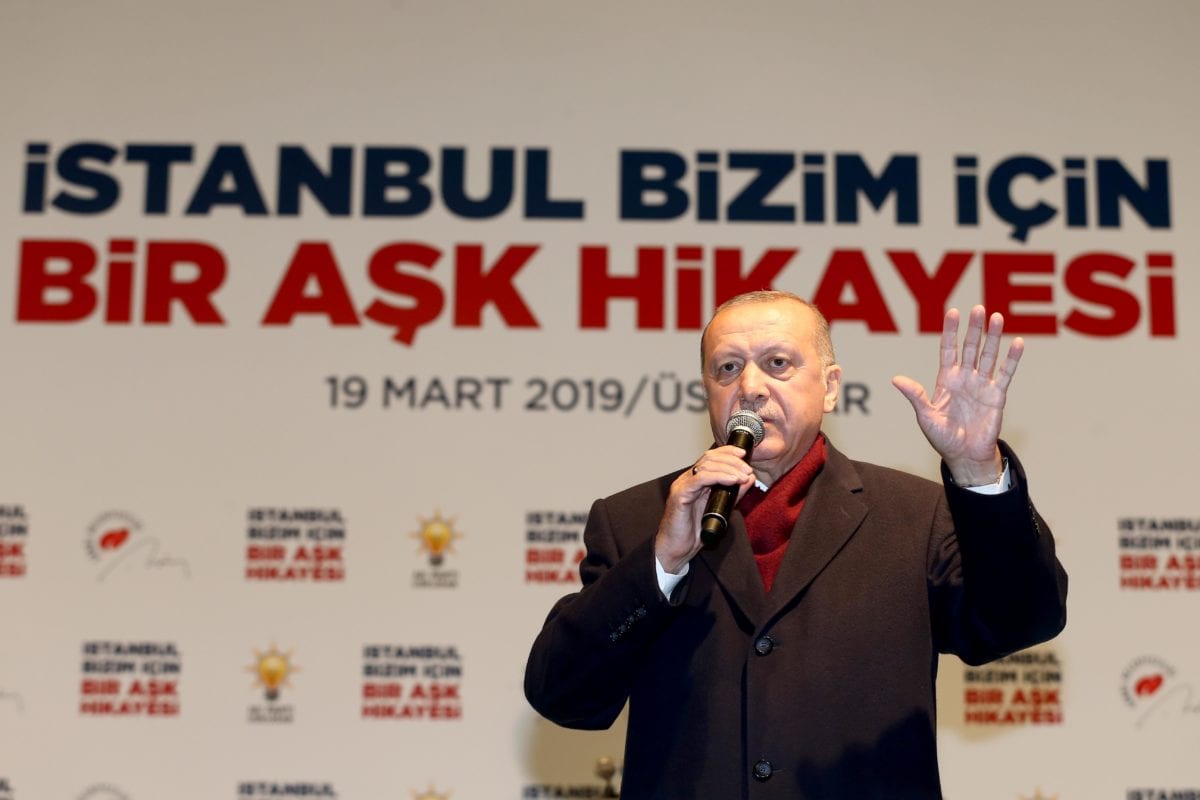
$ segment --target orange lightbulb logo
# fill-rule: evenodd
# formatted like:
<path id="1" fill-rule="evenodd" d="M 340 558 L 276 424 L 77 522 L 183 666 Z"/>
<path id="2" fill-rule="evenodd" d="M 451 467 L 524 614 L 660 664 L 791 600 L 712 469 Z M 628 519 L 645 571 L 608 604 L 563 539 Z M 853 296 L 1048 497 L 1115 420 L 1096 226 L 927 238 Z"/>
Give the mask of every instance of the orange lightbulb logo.
<path id="1" fill-rule="evenodd" d="M 290 661 L 291 652 L 281 653 L 273 643 L 271 647 L 265 654 L 255 651 L 255 663 L 247 669 L 256 675 L 255 686 L 263 686 L 266 699 L 272 702 L 278 698 L 281 687 L 288 685 L 288 678 L 290 674 L 298 670 Z"/>
<path id="2" fill-rule="evenodd" d="M 447 552 L 454 552 L 453 542 L 462 536 L 452 528 L 454 519 L 443 519 L 438 510 L 432 519 L 418 518 L 421 530 L 411 535 L 420 540 L 421 544 L 421 549 L 428 553 L 430 564 L 435 567 L 441 565 Z"/>
<path id="3" fill-rule="evenodd" d="M 450 796 L 449 792 L 442 794 L 438 792 L 431 786 L 421 793 L 414 791 L 412 793 L 414 800 L 449 800 Z"/>

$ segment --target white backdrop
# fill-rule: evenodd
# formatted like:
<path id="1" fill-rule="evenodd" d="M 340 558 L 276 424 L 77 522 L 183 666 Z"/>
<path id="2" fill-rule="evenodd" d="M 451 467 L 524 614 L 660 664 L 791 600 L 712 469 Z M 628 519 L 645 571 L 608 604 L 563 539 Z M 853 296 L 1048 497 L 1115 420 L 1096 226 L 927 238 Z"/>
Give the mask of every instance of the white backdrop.
<path id="1" fill-rule="evenodd" d="M 571 589 L 581 521 L 592 499 L 692 461 L 709 439 L 694 393 L 699 317 L 756 264 L 774 287 L 825 299 L 852 400 L 825 428 L 844 452 L 934 477 L 937 465 L 889 378 L 898 371 L 932 382 L 938 342 L 919 316 L 987 300 L 1029 337 L 1005 421 L 1072 580 L 1067 631 L 1012 663 L 972 671 L 945 658 L 939 690 L 940 758 L 948 798 L 1185 798 L 1200 790 L 1200 649 L 1194 637 L 1200 517 L 1194 490 L 1197 283 L 1196 8 L 1188 2 L 954 4 L 675 3 L 585 5 L 541 2 L 176 3 L 7 0 L 0 8 L 0 213 L 3 458 L 0 462 L 0 800 L 301 797 L 503 798 L 599 795 L 598 758 L 621 758 L 622 730 L 586 734 L 555 729 L 526 707 L 520 686 L 527 648 L 555 598 Z M 465 154 L 466 196 L 478 201 L 511 182 L 513 196 L 473 219 L 454 198 L 456 149 Z M 272 664 L 283 682 L 273 700 L 264 693 Z M 922 288 L 914 265 L 948 283 Z"/>

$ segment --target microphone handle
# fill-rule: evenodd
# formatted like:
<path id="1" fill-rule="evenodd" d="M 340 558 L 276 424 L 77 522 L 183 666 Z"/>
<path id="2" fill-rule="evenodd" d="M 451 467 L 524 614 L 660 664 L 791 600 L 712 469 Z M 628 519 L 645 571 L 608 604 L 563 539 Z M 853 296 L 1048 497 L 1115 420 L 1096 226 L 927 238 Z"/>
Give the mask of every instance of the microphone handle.
<path id="1" fill-rule="evenodd" d="M 727 529 L 729 517 L 736 502 L 738 490 L 736 486 L 716 485 L 711 488 L 709 497 L 701 523 L 700 535 L 702 543 L 707 546 L 712 546 L 719 542 Z M 749 461 L 754 447 L 754 438 L 752 433 L 744 428 L 736 428 L 728 437 L 727 443 L 741 448 L 745 450 L 745 460 Z"/>

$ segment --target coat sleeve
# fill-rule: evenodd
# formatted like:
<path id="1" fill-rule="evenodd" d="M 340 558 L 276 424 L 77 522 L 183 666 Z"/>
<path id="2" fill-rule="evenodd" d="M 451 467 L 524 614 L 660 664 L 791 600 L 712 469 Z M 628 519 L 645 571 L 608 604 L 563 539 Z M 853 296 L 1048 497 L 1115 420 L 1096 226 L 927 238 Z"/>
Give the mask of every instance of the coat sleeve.
<path id="1" fill-rule="evenodd" d="M 1002 452 L 1008 461 L 1013 484 L 1009 491 L 999 495 L 983 495 L 954 485 L 946 468 L 942 467 L 946 507 L 935 514 L 929 559 L 931 603 L 935 638 L 939 651 L 957 653 L 967 664 L 981 664 L 1055 637 L 1066 624 L 1067 575 L 1056 557 L 1053 535 L 1030 501 L 1024 470 L 1011 449 L 1001 441 Z"/>
<path id="2" fill-rule="evenodd" d="M 580 565 L 582 589 L 557 601 L 534 643 L 527 663 L 524 686 L 527 699 L 540 714 L 562 726 L 585 729 L 609 728 L 626 703 L 635 677 L 645 664 L 651 643 L 675 615 L 676 609 L 664 598 L 657 584 L 653 550 L 654 530 L 622 533 L 636 537 L 626 551 L 619 544 L 610 512 L 611 500 L 597 500 L 590 511 L 584 535 L 587 554 Z M 681 584 L 676 595 L 685 590 Z"/>

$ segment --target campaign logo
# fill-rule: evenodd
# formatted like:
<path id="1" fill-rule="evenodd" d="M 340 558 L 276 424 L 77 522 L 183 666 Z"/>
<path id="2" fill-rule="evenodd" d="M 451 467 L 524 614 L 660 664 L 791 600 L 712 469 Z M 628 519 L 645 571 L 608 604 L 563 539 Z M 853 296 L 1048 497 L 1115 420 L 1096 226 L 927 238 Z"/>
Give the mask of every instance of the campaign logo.
<path id="1" fill-rule="evenodd" d="M 603 783 L 545 784 L 526 784 L 523 788 L 521 798 L 616 798 L 620 796 L 614 784 L 614 780 L 619 771 L 615 761 L 610 757 L 605 756 L 597 759 L 593 774 Z"/>
<path id="2" fill-rule="evenodd" d="M 454 588 L 458 586 L 459 574 L 457 570 L 444 567 L 447 555 L 456 553 L 455 542 L 464 537 L 454 526 L 456 518 L 443 518 L 439 509 L 430 519 L 418 517 L 418 530 L 410 533 L 410 536 L 418 541 L 418 551 L 427 557 L 428 568 L 413 570 L 412 584 L 414 588 Z"/>
<path id="3" fill-rule="evenodd" d="M 338 794 L 331 783 L 303 782 L 296 781 L 282 782 L 244 781 L 238 784 L 238 798 L 337 798 Z"/>
<path id="4" fill-rule="evenodd" d="M 587 552 L 583 546 L 583 532 L 588 516 L 586 512 L 566 510 L 532 510 L 525 513 L 525 584 L 580 585 L 578 566 Z"/>
<path id="5" fill-rule="evenodd" d="M 111 578 L 120 578 L 139 573 L 156 572 L 191 579 L 189 561 L 166 554 L 158 537 L 145 533 L 143 525 L 135 516 L 123 511 L 109 511 L 100 515 L 88 526 L 85 543 L 86 552 L 97 565 L 97 582 L 104 582 Z"/>
<path id="6" fill-rule="evenodd" d="M 1176 670 L 1165 661 L 1155 656 L 1143 656 L 1130 663 L 1122 673 L 1121 693 L 1126 705 L 1132 708 L 1139 708 L 1163 691 L 1175 676 Z"/>
<path id="7" fill-rule="evenodd" d="M 1200 519 L 1182 517 L 1174 518 L 1122 517 L 1117 520 L 1119 555 L 1119 580 L 1121 590 L 1148 591 L 1200 591 Z"/>
<path id="8" fill-rule="evenodd" d="M 94 784 L 86 789 L 79 797 L 78 800 L 132 800 L 132 797 L 113 785 L 109 784 Z"/>
<path id="9" fill-rule="evenodd" d="M 1185 789 L 1149 788 L 1127 789 L 1125 800 L 1200 800 L 1200 789 L 1194 788 Z"/>
<path id="10" fill-rule="evenodd" d="M 346 526 L 340 508 L 293 508 L 255 507 L 247 511 L 247 540 L 245 578 L 249 581 L 323 583 L 345 581 L 344 553 L 346 540 Z"/>
<path id="11" fill-rule="evenodd" d="M 180 710 L 180 681 L 182 669 L 182 659 L 174 642 L 143 642 L 89 641 L 83 643 L 80 713 L 86 716 L 178 717 Z"/>
<path id="12" fill-rule="evenodd" d="M 984 666 L 964 668 L 964 721 L 971 726 L 1059 725 L 1063 723 L 1062 687 L 1063 679 L 1057 651 L 1051 648 L 1040 648 L 1015 653 Z"/>
<path id="13" fill-rule="evenodd" d="M 428 645 L 404 646 L 369 644 L 363 647 L 363 675 L 361 715 L 367 719 L 418 720 L 460 720 L 463 714 L 462 683 L 463 663 L 455 645 Z"/>
<path id="14" fill-rule="evenodd" d="M 1121 694 L 1125 704 L 1136 712 L 1135 727 L 1142 728 L 1188 720 L 1200 723 L 1200 695 L 1193 683 L 1178 676 L 1175 668 L 1166 661 L 1156 656 L 1142 656 L 1132 661 L 1122 673 Z"/>
<path id="15" fill-rule="evenodd" d="M 249 705 L 247 715 L 248 721 L 254 723 L 291 724 L 294 720 L 295 713 L 293 704 L 279 702 L 283 688 L 291 688 L 289 677 L 300 669 L 291 661 L 291 651 L 280 652 L 274 643 L 266 652 L 254 651 L 254 662 L 245 668 L 254 675 L 253 688 L 261 692 L 262 702 Z"/>
<path id="16" fill-rule="evenodd" d="M 431 783 L 428 788 L 422 792 L 414 790 L 410 793 L 412 793 L 413 800 L 450 800 L 450 792 L 443 793 L 439 792 Z"/>
<path id="17" fill-rule="evenodd" d="M 23 505 L 8 505 L 0 504 L 0 579 L 25 577 L 27 569 L 25 547 L 28 534 L 28 520 Z M 0 800 L 4 797 L 0 795 Z"/>

